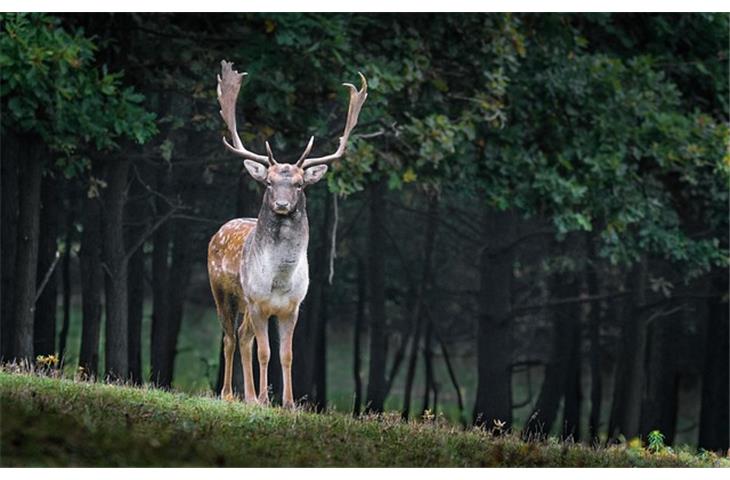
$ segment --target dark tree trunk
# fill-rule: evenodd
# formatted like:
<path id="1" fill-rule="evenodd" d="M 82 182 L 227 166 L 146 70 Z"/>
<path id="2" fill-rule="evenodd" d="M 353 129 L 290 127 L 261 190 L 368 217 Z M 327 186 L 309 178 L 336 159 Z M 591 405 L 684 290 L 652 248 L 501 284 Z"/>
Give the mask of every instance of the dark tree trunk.
<path id="1" fill-rule="evenodd" d="M 41 200 L 42 158 L 37 147 L 32 144 L 32 140 L 28 140 L 26 155 L 20 174 L 19 205 L 19 214 L 15 271 L 15 303 L 14 307 L 15 317 L 13 351 L 16 359 L 32 361 L 34 356 L 34 342 L 33 338 L 36 288 L 37 280 L 40 204 Z"/>
<path id="2" fill-rule="evenodd" d="M 61 366 L 65 364 L 65 360 L 69 327 L 70 327 L 70 314 L 72 289 L 71 276 L 71 265 L 72 245 L 74 237 L 74 206 L 70 203 L 68 213 L 66 220 L 66 225 L 65 250 L 61 265 L 62 271 L 62 306 L 63 312 L 62 325 L 59 337 L 59 353 Z"/>
<path id="3" fill-rule="evenodd" d="M 431 278 L 431 267 L 437 228 L 438 210 L 438 199 L 434 197 L 429 200 L 428 220 L 424 242 L 421 276 L 411 314 L 410 322 L 414 330 L 405 381 L 404 390 L 404 401 L 401 415 L 403 419 L 408 419 L 410 412 L 410 407 L 413 383 L 415 378 L 416 368 L 422 328 L 422 312 L 425 294 Z"/>
<path id="4" fill-rule="evenodd" d="M 678 399 L 678 372 L 675 360 L 678 346 L 675 340 L 681 333 L 681 327 L 683 312 L 679 312 L 669 317 L 655 320 L 647 326 L 647 345 L 646 370 L 651 373 L 646 375 L 641 411 L 641 432 L 643 438 L 648 438 L 649 431 L 658 430 L 664 434 L 666 444 L 673 444 L 676 430 Z"/>
<path id="5" fill-rule="evenodd" d="M 590 305 L 589 320 L 589 334 L 590 350 L 589 359 L 591 382 L 590 398 L 591 400 L 591 407 L 589 415 L 588 430 L 589 439 L 592 444 L 597 445 L 599 441 L 600 419 L 601 414 L 602 392 L 601 343 L 600 344 L 601 308 L 600 303 L 596 302 Z M 598 267 L 597 262 L 598 258 L 594 251 L 593 258 L 594 264 L 588 274 L 588 291 L 589 295 L 597 295 L 601 293 L 599 283 L 597 271 Z"/>
<path id="6" fill-rule="evenodd" d="M 433 355 L 432 348 L 433 326 L 432 322 L 429 320 L 426 324 L 424 343 L 424 375 L 425 381 L 423 399 L 422 397 L 421 418 L 431 407 L 430 400 L 430 396 L 432 392 L 435 394 L 436 390 L 435 386 L 433 368 Z"/>
<path id="7" fill-rule="evenodd" d="M 463 426 L 466 426 L 466 420 L 464 417 L 464 404 L 460 387 L 458 383 L 454 369 L 452 365 L 446 345 L 442 337 L 437 330 L 437 336 L 444 359 L 448 374 L 457 397 L 457 403 L 459 411 L 459 419 Z"/>
<path id="8" fill-rule="evenodd" d="M 613 403 L 608 435 L 609 439 L 616 439 L 620 433 L 628 439 L 636 437 L 640 434 L 640 415 L 642 395 L 642 387 L 644 383 L 644 365 L 646 349 L 646 315 L 641 312 L 641 307 L 646 304 L 645 293 L 648 274 L 647 259 L 642 259 L 631 274 L 633 294 L 630 307 L 624 309 L 624 313 L 619 358 L 614 385 Z"/>
<path id="9" fill-rule="evenodd" d="M 14 135 L 9 132 L 4 132 L 0 144 L 2 151 L 2 160 L 0 164 L 1 196 L 1 213 L 2 217 L 0 237 L 2 283 L 0 287 L 1 304 L 0 319 L 0 361 L 14 358 L 13 346 L 14 336 L 15 263 L 16 259 L 18 234 L 18 175 L 17 156 L 19 152 L 19 143 Z"/>
<path id="10" fill-rule="evenodd" d="M 134 384 L 142 384 L 141 337 L 145 295 L 145 267 L 144 244 L 132 251 L 138 241 L 145 232 L 146 208 L 146 202 L 143 197 L 144 191 L 139 181 L 133 181 L 131 187 L 130 199 L 127 208 L 129 225 L 126 246 L 127 253 L 131 254 L 128 265 L 128 349 L 129 377 Z"/>
<path id="11" fill-rule="evenodd" d="M 571 439 L 576 442 L 581 441 L 580 426 L 580 418 L 582 398 L 581 385 L 581 321 L 580 311 L 581 305 L 571 309 L 571 318 L 565 320 L 570 324 L 571 329 L 568 348 L 569 352 L 569 358 L 566 370 L 566 381 L 564 395 L 564 410 L 562 430 L 562 439 Z"/>
<path id="12" fill-rule="evenodd" d="M 59 212 L 58 205 L 60 201 L 57 184 L 59 180 L 48 175 L 43 178 L 41 186 L 41 214 L 37 278 L 40 284 L 49 271 L 53 270 L 38 299 L 36 306 L 34 328 L 34 355 L 49 355 L 55 353 L 57 293 L 58 278 L 56 256 L 58 249 Z"/>
<path id="13" fill-rule="evenodd" d="M 103 234 L 103 250 L 105 269 L 105 296 L 106 318 L 105 341 L 105 373 L 109 378 L 126 380 L 129 374 L 128 349 L 128 293 L 127 289 L 128 267 L 124 238 L 124 209 L 126 198 L 126 187 L 130 161 L 125 158 L 107 160 L 107 186 L 103 194 L 104 201 Z"/>
<path id="14" fill-rule="evenodd" d="M 385 182 L 381 180 L 370 185 L 370 211 L 368 249 L 370 305 L 370 350 L 368 384 L 366 396 L 366 411 L 373 412 L 382 412 L 384 407 L 386 384 L 385 372 L 387 347 L 386 329 L 385 288 L 385 257 L 384 253 L 386 212 L 384 201 Z"/>
<path id="15" fill-rule="evenodd" d="M 410 415 L 410 408 L 413 384 L 415 379 L 418 355 L 420 348 L 422 324 L 420 316 L 415 319 L 416 324 L 414 328 L 415 330 L 412 336 L 407 370 L 404 385 L 404 395 L 403 406 L 401 416 L 406 421 Z"/>
<path id="16" fill-rule="evenodd" d="M 129 353 L 128 357 L 129 365 L 129 374 L 133 383 L 138 384 L 142 384 L 141 338 L 144 301 L 144 254 L 142 248 L 139 248 L 131 257 L 129 261 L 128 284 L 128 317 Z"/>
<path id="17" fill-rule="evenodd" d="M 580 381 L 579 357 L 580 337 L 580 318 L 577 306 L 553 311 L 553 345 L 551 359 L 546 368 L 542 387 L 533 411 L 523 431 L 523 437 L 528 438 L 544 439 L 550 432 L 557 418 L 561 400 L 564 399 L 564 419 L 562 427 L 563 437 L 577 437 L 577 431 L 579 411 Z M 551 296 L 555 298 L 568 298 L 576 295 L 578 288 L 574 272 L 555 275 Z"/>
<path id="18" fill-rule="evenodd" d="M 169 264 L 170 228 L 169 223 L 165 223 L 156 230 L 153 240 L 152 267 L 153 310 L 152 319 L 150 352 L 151 368 L 151 382 L 156 385 L 164 385 L 163 380 L 164 357 L 166 340 L 169 329 Z M 169 171 L 161 166 L 157 176 L 157 190 L 163 195 L 169 194 Z M 159 218 L 168 212 L 169 207 L 163 199 L 156 198 L 156 214 Z"/>
<path id="19" fill-rule="evenodd" d="M 168 329 L 164 334 L 164 342 L 160 343 L 163 350 L 160 360 L 159 384 L 164 387 L 171 387 L 174 374 L 174 367 L 177 350 L 177 343 L 184 313 L 184 302 L 192 271 L 192 255 L 195 244 L 191 234 L 191 228 L 188 222 L 181 221 L 177 224 L 174 234 L 175 239 L 171 254 L 172 262 L 169 273 L 169 297 L 168 302 L 169 312 Z"/>
<path id="20" fill-rule="evenodd" d="M 484 235 L 489 241 L 488 248 L 483 249 L 480 260 L 480 270 L 481 274 L 479 302 L 480 316 L 477 329 L 477 357 L 478 377 L 477 393 L 473 413 L 473 423 L 491 428 L 496 420 L 506 423 L 506 429 L 512 426 L 511 364 L 513 348 L 511 306 L 511 288 L 513 275 L 514 253 L 513 249 L 508 247 L 512 240 L 515 222 L 512 212 L 502 212 L 490 211 L 485 214 L 484 223 Z"/>
<path id="21" fill-rule="evenodd" d="M 357 306 L 354 329 L 353 348 L 353 372 L 355 387 L 353 409 L 353 415 L 359 416 L 362 405 L 362 389 L 361 366 L 361 339 L 362 329 L 365 323 L 366 284 L 365 266 L 362 259 L 358 257 L 357 266 Z"/>
<path id="22" fill-rule="evenodd" d="M 328 278 L 329 253 L 331 248 L 332 204 L 330 195 L 326 194 L 322 207 L 322 223 L 319 229 L 319 241 L 313 253 L 310 265 L 310 287 L 302 307 L 297 328 L 294 334 L 294 355 L 293 372 L 294 392 L 297 399 L 304 398 L 318 410 L 326 407 L 326 345 Z"/>
<path id="23" fill-rule="evenodd" d="M 317 325 L 313 363 L 313 401 L 317 411 L 322 411 L 326 409 L 327 401 L 327 374 L 326 370 L 327 364 L 327 334 L 328 312 L 328 303 L 327 298 L 329 289 L 327 277 L 326 269 L 323 273 L 323 284 L 320 293 L 321 298 L 320 303 L 320 312 Z M 331 242 L 325 242 L 327 245 Z"/>
<path id="24" fill-rule="evenodd" d="M 729 368 L 730 356 L 729 340 L 730 336 L 730 320 L 728 312 L 728 302 L 719 297 L 709 300 L 705 356 L 702 389 L 698 446 L 711 451 L 727 451 L 730 446 L 730 419 L 729 415 L 730 405 L 729 397 L 730 385 L 730 372 Z M 722 281 L 720 287 L 720 292 L 727 292 L 727 281 Z"/>
<path id="25" fill-rule="evenodd" d="M 90 376 L 96 376 L 99 369 L 99 348 L 102 312 L 102 287 L 104 278 L 101 261 L 102 240 L 101 225 L 101 200 L 97 197 L 83 199 L 82 203 L 84 207 L 82 223 L 83 231 L 79 256 L 80 264 L 82 299 L 82 329 L 79 359 L 79 366 Z M 92 176 L 99 173 L 97 167 L 92 167 Z"/>

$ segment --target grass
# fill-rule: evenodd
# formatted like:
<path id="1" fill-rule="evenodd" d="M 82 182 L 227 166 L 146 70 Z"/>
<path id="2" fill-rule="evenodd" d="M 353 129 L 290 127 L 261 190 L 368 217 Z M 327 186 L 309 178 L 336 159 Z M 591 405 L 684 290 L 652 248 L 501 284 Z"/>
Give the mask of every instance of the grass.
<path id="1" fill-rule="evenodd" d="M 83 382 L 46 377 L 37 374 L 12 372 L 6 367 L 0 374 L 0 466 L 259 466 L 402 466 L 423 467 L 460 466 L 480 467 L 539 466 L 543 467 L 620 466 L 674 467 L 679 466 L 730 466 L 730 462 L 711 453 L 696 455 L 686 451 L 675 452 L 665 448 L 653 453 L 641 447 L 616 446 L 605 449 L 594 449 L 581 445 L 554 441 L 525 443 L 513 435 L 494 436 L 489 432 L 475 429 L 463 430 L 436 420 L 403 423 L 395 414 L 357 419 L 338 413 L 319 414 L 224 402 L 212 397 L 125 386 Z"/>
<path id="2" fill-rule="evenodd" d="M 220 326 L 210 299 L 198 302 L 186 301 L 179 339 L 173 386 L 176 390 L 193 395 L 208 395 L 216 381 L 219 357 Z M 468 342 L 452 345 L 450 354 L 465 404 L 464 412 L 459 412 L 455 392 L 450 383 L 442 356 L 436 350 L 434 365 L 437 380 L 440 384 L 438 412 L 455 424 L 459 424 L 462 418 L 470 419 L 476 388 L 476 358 L 473 343 Z M 331 322 L 328 332 L 327 373 L 328 408 L 342 412 L 350 412 L 353 403 L 354 381 L 352 371 L 352 349 L 353 333 L 350 324 Z M 513 410 L 515 426 L 520 429 L 533 410 L 542 380 L 544 367 L 532 367 L 530 376 L 524 371 L 514 372 L 512 388 L 515 401 L 522 406 Z M 681 389 L 675 445 L 693 445 L 697 442 L 699 410 L 699 385 Z M 73 376 L 78 363 L 81 329 L 81 312 L 80 297 L 73 297 L 66 363 L 66 376 Z M 144 305 L 142 332 L 142 354 L 143 378 L 149 378 L 149 347 L 152 303 L 148 301 Z M 404 392 L 404 380 L 406 368 L 402 367 L 386 400 L 385 409 L 397 410 L 402 407 Z M 425 382 L 422 362 L 418 362 L 413 390 L 412 410 L 419 411 Z M 602 429 L 607 425 L 612 397 L 612 375 L 604 377 L 602 420 Z M 368 362 L 367 335 L 362 338 L 363 353 L 361 377 L 366 383 Z M 583 402 L 582 431 L 586 432 L 591 399 L 586 395 Z M 584 369 L 583 388 L 585 393 L 590 390 L 589 369 Z M 103 338 L 100 345 L 100 370 L 103 371 Z M 560 430 L 560 422 L 556 421 L 552 431 L 556 435 Z M 209 294 L 205 291 L 201 298 L 207 299 Z M 198 288 L 208 289 L 207 282 Z"/>

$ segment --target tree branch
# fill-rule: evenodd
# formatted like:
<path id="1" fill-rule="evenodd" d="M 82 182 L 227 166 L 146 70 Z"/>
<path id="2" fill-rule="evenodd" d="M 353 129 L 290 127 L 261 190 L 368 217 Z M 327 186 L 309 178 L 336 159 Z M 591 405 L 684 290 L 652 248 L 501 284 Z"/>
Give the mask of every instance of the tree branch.
<path id="1" fill-rule="evenodd" d="M 41 283 L 36 292 L 34 300 L 34 304 L 36 304 L 42 293 L 60 259 L 61 255 L 60 250 L 57 250 L 53 261 L 45 275 Z"/>

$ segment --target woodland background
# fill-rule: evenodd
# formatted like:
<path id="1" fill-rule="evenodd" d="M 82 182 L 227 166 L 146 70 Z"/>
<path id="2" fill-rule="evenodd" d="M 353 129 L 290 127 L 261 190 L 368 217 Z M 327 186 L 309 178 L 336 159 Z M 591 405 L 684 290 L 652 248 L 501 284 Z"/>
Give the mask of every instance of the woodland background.
<path id="1" fill-rule="evenodd" d="M 220 141 L 224 130 L 215 96 L 215 78 L 223 58 L 249 74 L 238 102 L 239 129 L 245 143 L 260 152 L 266 139 L 294 160 L 312 134 L 317 154 L 334 149 L 348 105 L 342 82 L 357 82 L 358 70 L 368 76 L 370 93 L 345 159 L 331 169 L 326 182 L 308 190 L 311 283 L 296 332 L 294 369 L 295 397 L 314 406 L 354 412 L 400 410 L 405 418 L 443 414 L 454 421 L 512 428 L 532 438 L 551 433 L 587 442 L 626 440 L 660 430 L 669 444 L 686 443 L 710 450 L 728 449 L 728 183 L 730 179 L 728 75 L 729 16 L 725 14 L 398 14 L 1 14 L 0 42 L 2 129 L 2 358 L 7 362 L 57 354 L 68 375 L 119 379 L 194 392 L 218 390 L 221 335 L 207 281 L 206 248 L 210 236 L 231 217 L 257 215 L 262 193 Z M 275 354 L 270 375 L 274 397 L 281 386 Z"/>

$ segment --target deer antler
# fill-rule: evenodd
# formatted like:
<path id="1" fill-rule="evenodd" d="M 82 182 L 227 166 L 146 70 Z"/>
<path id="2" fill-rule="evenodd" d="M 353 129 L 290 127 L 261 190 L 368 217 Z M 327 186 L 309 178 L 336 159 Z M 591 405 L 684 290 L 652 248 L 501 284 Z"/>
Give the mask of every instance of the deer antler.
<path id="1" fill-rule="evenodd" d="M 267 166 L 271 164 L 276 163 L 273 159 L 273 155 L 266 156 L 257 154 L 246 149 L 243 144 L 237 132 L 235 110 L 237 97 L 241 87 L 243 77 L 248 73 L 239 73 L 232 68 L 233 63 L 223 60 L 221 63 L 221 74 L 217 76 L 218 83 L 217 88 L 217 94 L 219 103 L 221 107 L 220 114 L 226 124 L 233 143 L 233 146 L 223 136 L 223 142 L 227 149 L 234 153 L 247 159 L 252 160 Z"/>
<path id="2" fill-rule="evenodd" d="M 297 166 L 305 169 L 316 165 L 327 164 L 342 157 L 346 149 L 350 133 L 356 125 L 360 111 L 367 97 L 367 81 L 363 74 L 358 71 L 362 84 L 361 89 L 358 91 L 354 85 L 348 83 L 342 84 L 350 89 L 350 101 L 348 111 L 347 119 L 343 134 L 339 140 L 339 145 L 335 153 L 326 156 L 314 158 L 306 158 L 311 150 L 313 142 L 313 136 L 310 140 L 305 151 L 297 162 Z"/>

